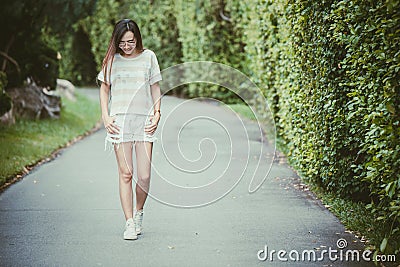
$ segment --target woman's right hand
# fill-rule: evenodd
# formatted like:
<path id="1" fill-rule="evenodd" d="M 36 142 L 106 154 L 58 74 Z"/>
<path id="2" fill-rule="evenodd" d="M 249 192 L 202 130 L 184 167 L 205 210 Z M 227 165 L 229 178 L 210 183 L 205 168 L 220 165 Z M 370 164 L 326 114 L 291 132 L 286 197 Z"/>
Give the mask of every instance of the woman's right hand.
<path id="1" fill-rule="evenodd" d="M 114 123 L 115 121 L 115 117 L 109 116 L 105 116 L 104 118 L 103 116 L 103 121 L 106 131 L 111 134 L 118 134 L 119 132 L 119 127 Z"/>

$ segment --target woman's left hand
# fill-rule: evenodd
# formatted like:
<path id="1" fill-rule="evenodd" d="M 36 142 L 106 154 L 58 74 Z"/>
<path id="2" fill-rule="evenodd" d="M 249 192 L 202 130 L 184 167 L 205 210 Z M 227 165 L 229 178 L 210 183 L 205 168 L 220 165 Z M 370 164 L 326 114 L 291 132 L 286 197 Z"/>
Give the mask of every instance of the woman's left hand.
<path id="1" fill-rule="evenodd" d="M 155 115 L 150 118 L 151 124 L 145 126 L 145 132 L 148 134 L 152 134 L 156 131 L 160 118 L 160 114 L 158 111 Z"/>

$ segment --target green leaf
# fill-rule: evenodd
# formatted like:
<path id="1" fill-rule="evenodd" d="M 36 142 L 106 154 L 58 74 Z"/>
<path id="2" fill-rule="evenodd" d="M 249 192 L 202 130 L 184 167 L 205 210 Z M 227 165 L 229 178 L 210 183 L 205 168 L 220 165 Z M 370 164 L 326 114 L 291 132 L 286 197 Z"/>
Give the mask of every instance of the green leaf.
<path id="1" fill-rule="evenodd" d="M 395 109 L 391 103 L 386 103 L 386 107 L 389 112 L 393 114 L 395 114 L 396 110 L 395 112 Z"/>
<path id="2" fill-rule="evenodd" d="M 388 240 L 389 239 L 385 237 L 382 241 L 380 245 L 380 251 L 383 252 L 385 251 L 387 244 Z"/>

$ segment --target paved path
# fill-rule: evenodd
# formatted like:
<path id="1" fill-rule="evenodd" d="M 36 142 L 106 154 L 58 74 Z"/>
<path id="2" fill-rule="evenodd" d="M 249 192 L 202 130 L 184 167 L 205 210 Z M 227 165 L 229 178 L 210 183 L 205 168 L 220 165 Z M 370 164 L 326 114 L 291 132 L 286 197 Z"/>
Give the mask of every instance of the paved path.
<path id="1" fill-rule="evenodd" d="M 337 240 L 344 237 L 349 245 L 346 249 L 361 248 L 361 243 L 353 236 L 349 234 L 335 217 L 307 192 L 298 189 L 299 179 L 281 158 L 274 161 L 270 174 L 259 190 L 252 194 L 248 193 L 248 185 L 258 161 L 257 153 L 261 143 L 254 123 L 245 120 L 244 127 L 231 111 L 211 104 L 180 100 L 172 97 L 164 97 L 162 107 L 162 120 L 157 136 L 159 140 L 154 147 L 154 165 L 150 190 L 152 194 L 145 206 L 144 233 L 137 241 L 122 241 L 124 220 L 119 201 L 117 171 L 114 154 L 103 151 L 105 130 L 99 131 L 63 151 L 60 157 L 39 167 L 23 179 L 0 194 L 0 266 L 288 266 L 370 266 L 365 262 L 330 261 L 327 252 L 323 261 L 292 261 L 286 253 L 287 262 L 279 261 L 275 252 L 273 260 L 260 261 L 256 253 L 268 246 L 268 250 L 297 250 L 301 254 L 303 250 L 314 250 L 318 258 L 324 249 L 337 249 Z M 262 164 L 256 173 L 256 180 L 260 181 L 269 168 L 268 162 L 272 160 L 273 147 L 265 145 Z M 202 116 L 190 122 L 179 132 L 183 122 L 200 115 Z M 197 208 L 178 207 L 192 205 L 201 206 Z M 214 113 L 216 120 L 205 118 Z"/>

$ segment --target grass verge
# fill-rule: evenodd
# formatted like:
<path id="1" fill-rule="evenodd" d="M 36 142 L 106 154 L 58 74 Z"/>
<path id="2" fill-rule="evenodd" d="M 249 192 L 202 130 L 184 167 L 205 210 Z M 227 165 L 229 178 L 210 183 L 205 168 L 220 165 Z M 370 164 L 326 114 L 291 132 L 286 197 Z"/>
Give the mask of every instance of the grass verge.
<path id="1" fill-rule="evenodd" d="M 9 181 L 15 177 L 28 172 L 29 166 L 33 166 L 44 159 L 49 158 L 56 150 L 65 146 L 72 140 L 79 136 L 83 135 L 93 128 L 99 120 L 100 116 L 100 109 L 98 103 L 87 98 L 79 93 L 76 93 L 77 100 L 73 102 L 65 98 L 62 99 L 62 107 L 60 119 L 30 120 L 18 120 L 14 125 L 8 126 L 0 125 L 0 187 L 2 187 Z"/>
<path id="2" fill-rule="evenodd" d="M 235 112 L 241 115 L 246 118 L 253 120 L 257 119 L 255 117 L 255 116 L 252 111 L 247 105 L 243 104 L 229 104 L 228 106 Z"/>

